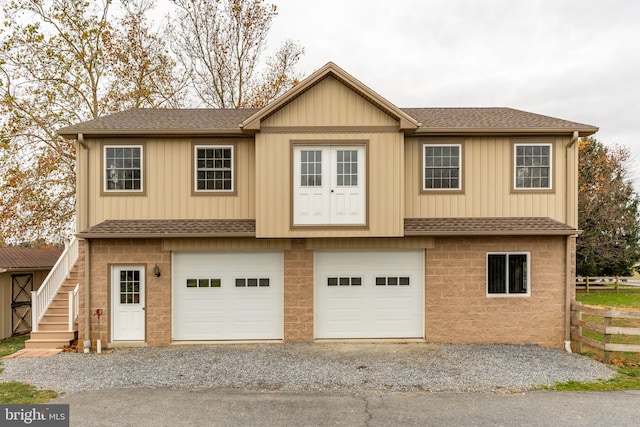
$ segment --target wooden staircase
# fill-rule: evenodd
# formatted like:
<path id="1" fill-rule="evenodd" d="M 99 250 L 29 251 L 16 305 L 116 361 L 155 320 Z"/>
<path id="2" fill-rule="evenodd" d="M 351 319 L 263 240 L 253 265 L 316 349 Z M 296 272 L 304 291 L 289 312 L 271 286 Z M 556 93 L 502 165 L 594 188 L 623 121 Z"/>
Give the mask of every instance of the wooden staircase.
<path id="1" fill-rule="evenodd" d="M 69 345 L 73 341 L 77 339 L 78 330 L 76 321 L 73 326 L 72 331 L 69 331 L 69 292 L 74 290 L 78 282 L 78 268 L 76 264 L 71 270 L 52 301 L 39 324 L 37 332 L 31 332 L 30 338 L 25 343 L 25 349 L 47 349 L 62 348 Z"/>

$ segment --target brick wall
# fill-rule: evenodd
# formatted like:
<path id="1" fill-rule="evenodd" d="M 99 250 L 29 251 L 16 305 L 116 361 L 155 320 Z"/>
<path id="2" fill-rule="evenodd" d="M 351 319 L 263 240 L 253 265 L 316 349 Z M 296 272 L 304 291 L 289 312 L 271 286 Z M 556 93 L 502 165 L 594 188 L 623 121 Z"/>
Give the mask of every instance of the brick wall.
<path id="1" fill-rule="evenodd" d="M 565 251 L 566 237 L 479 237 L 475 238 L 437 238 L 434 249 L 426 250 L 425 301 L 425 336 L 428 341 L 462 343 L 533 343 L 549 347 L 562 347 L 564 336 L 565 269 Z M 491 251 L 503 252 L 522 251 L 531 251 L 531 270 L 530 297 L 486 297 L 486 253 Z"/>
<path id="2" fill-rule="evenodd" d="M 534 343 L 550 347 L 562 347 L 564 338 L 565 273 L 565 236 L 553 237 L 517 237 L 437 238 L 434 248 L 426 250 L 425 297 L 425 336 L 428 341 L 464 343 Z M 103 346 L 111 341 L 110 330 L 110 271 L 112 264 L 144 265 L 146 274 L 146 342 L 152 346 L 169 344 L 171 340 L 171 256 L 169 251 L 163 251 L 161 239 L 106 239 L 91 241 L 91 314 L 98 308 L 103 308 L 102 329 Z M 284 340 L 288 342 L 312 342 L 314 338 L 314 319 L 313 250 L 307 250 L 303 239 L 291 240 L 291 248 L 284 251 Z M 486 253 L 490 251 L 502 252 L 525 251 L 531 252 L 531 295 L 527 297 L 486 297 Z M 80 287 L 79 342 L 80 347 L 84 339 L 84 286 Z M 84 284 L 84 256 L 85 244 L 80 243 L 79 280 Z M 91 337 L 93 346 L 97 337 L 97 319 L 91 315 Z M 157 264 L 161 271 L 161 278 L 153 277 L 153 267 Z"/>
<path id="3" fill-rule="evenodd" d="M 313 302 L 313 251 L 305 249 L 305 240 L 292 240 L 291 249 L 284 252 L 284 340 L 290 342 L 311 342 L 314 338 L 313 315 L 314 317 Z"/>
<path id="4" fill-rule="evenodd" d="M 145 327 L 147 344 L 153 346 L 170 344 L 171 338 L 171 252 L 162 250 L 162 241 L 158 239 L 103 239 L 90 241 L 90 268 L 91 292 L 90 296 L 91 312 L 91 338 L 93 346 L 98 336 L 98 328 L 97 319 L 94 313 L 97 308 L 101 308 L 103 314 L 101 320 L 101 338 L 104 347 L 112 340 L 110 329 L 110 273 L 112 265 L 145 265 L 145 312 L 146 322 Z M 80 297 L 79 338 L 79 347 L 84 339 L 84 318 L 85 314 L 84 303 L 84 293 Z M 161 277 L 156 278 L 153 273 L 153 268 L 157 264 L 161 272 Z M 81 279 L 84 283 L 84 261 L 81 261 L 80 270 Z"/>

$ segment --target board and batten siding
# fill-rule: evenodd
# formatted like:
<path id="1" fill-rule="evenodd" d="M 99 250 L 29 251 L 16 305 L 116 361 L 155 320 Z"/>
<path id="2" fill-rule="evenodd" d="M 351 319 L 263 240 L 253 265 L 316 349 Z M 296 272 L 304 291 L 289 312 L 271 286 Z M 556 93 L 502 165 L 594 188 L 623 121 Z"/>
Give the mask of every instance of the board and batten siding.
<path id="1" fill-rule="evenodd" d="M 402 134 L 398 132 L 381 132 L 377 133 L 355 132 L 309 133 L 260 133 L 256 135 L 256 158 L 261 159 L 256 165 L 256 220 L 257 238 L 306 237 L 397 237 L 403 234 L 404 205 L 403 200 L 404 188 L 403 177 L 404 147 Z M 335 144 L 345 145 L 366 143 L 366 209 L 367 227 L 351 226 L 319 227 L 292 227 L 292 173 L 291 156 L 294 143 Z"/>
<path id="2" fill-rule="evenodd" d="M 261 128 L 270 127 L 285 127 L 334 126 L 350 127 L 359 126 L 388 126 L 397 128 L 398 122 L 380 109 L 333 77 L 328 77 L 321 80 L 302 95 L 294 99 L 283 108 L 261 122 Z"/>
<path id="3" fill-rule="evenodd" d="M 255 152 L 253 139 L 205 139 L 173 138 L 151 139 L 109 139 L 91 140 L 88 152 L 89 168 L 88 181 L 88 227 L 109 219 L 250 219 L 255 217 Z M 115 144 L 142 143 L 144 147 L 144 195 L 107 195 L 102 193 L 102 144 Z M 200 144 L 214 143 L 218 144 L 235 143 L 235 194 L 193 194 L 193 142 Z M 79 193 L 78 197 L 84 197 L 84 193 Z"/>
<path id="4" fill-rule="evenodd" d="M 526 142 L 553 142 L 553 191 L 539 192 L 528 191 L 516 192 L 512 191 L 512 173 L 513 163 L 512 143 L 520 139 L 509 137 L 488 137 L 465 137 L 463 143 L 463 193 L 422 193 L 422 150 L 423 142 L 436 143 L 448 143 L 448 139 L 433 137 L 426 138 L 414 137 L 407 138 L 405 144 L 405 184 L 406 217 L 548 217 L 573 226 L 577 226 L 577 143 L 568 149 L 570 137 L 551 137 L 536 139 L 521 139 Z M 462 139 L 457 137 L 456 143 Z"/>

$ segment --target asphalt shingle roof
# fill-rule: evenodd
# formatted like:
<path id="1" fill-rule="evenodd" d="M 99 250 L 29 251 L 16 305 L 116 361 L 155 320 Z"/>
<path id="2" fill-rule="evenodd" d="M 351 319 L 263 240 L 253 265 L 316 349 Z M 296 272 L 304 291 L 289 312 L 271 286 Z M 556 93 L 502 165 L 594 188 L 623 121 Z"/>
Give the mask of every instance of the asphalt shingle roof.
<path id="1" fill-rule="evenodd" d="M 416 119 L 421 124 L 421 128 L 456 129 L 464 130 L 485 129 L 561 129 L 574 130 L 592 128 L 598 130 L 593 126 L 510 108 L 499 108 L 490 107 L 486 108 L 403 108 L 402 110 Z"/>
<path id="2" fill-rule="evenodd" d="M 241 236 L 254 237 L 256 232 L 254 219 L 229 220 L 209 219 L 192 220 L 170 219 L 150 219 L 148 220 L 107 220 L 80 232 L 79 236 L 89 238 L 154 237 L 184 237 Z M 404 225 L 405 235 L 450 235 L 463 234 L 467 235 L 482 234 L 552 234 L 569 235 L 578 232 L 575 228 L 547 217 L 497 217 L 481 218 L 405 218 Z"/>
<path id="3" fill-rule="evenodd" d="M 556 234 L 567 235 L 576 234 L 577 230 L 568 225 L 547 217 L 476 217 L 472 218 L 406 218 L 404 222 L 405 235 L 447 235 L 462 234 L 466 235 L 481 234 Z"/>
<path id="4" fill-rule="evenodd" d="M 54 266 L 61 254 L 61 251 L 54 249 L 28 248 L 14 247 L 0 247 L 0 269 L 40 268 L 50 268 Z"/>
<path id="5" fill-rule="evenodd" d="M 181 132 L 190 133 L 199 132 L 240 131 L 240 123 L 259 110 L 255 109 L 144 109 L 132 109 L 116 113 L 63 128 L 58 132 L 62 135 L 71 135 L 79 133 L 125 133 L 176 133 Z"/>
<path id="6" fill-rule="evenodd" d="M 79 233 L 80 237 L 107 238 L 116 238 L 126 236 L 171 237 L 183 236 L 198 237 L 233 235 L 234 236 L 255 236 L 255 220 L 251 219 L 226 220 L 221 219 L 150 219 L 146 220 L 106 220 Z"/>
<path id="7" fill-rule="evenodd" d="M 259 110 L 255 109 L 131 109 L 60 129 L 58 134 L 69 137 L 75 137 L 78 133 L 99 135 L 130 134 L 136 135 L 155 134 L 216 134 L 225 133 L 242 135 L 240 124 Z M 538 130 L 570 132 L 576 130 L 589 134 L 596 132 L 598 128 L 593 126 L 510 108 L 403 108 L 400 109 L 421 123 L 418 133 L 436 130 L 444 132 L 503 131 L 525 131 Z"/>

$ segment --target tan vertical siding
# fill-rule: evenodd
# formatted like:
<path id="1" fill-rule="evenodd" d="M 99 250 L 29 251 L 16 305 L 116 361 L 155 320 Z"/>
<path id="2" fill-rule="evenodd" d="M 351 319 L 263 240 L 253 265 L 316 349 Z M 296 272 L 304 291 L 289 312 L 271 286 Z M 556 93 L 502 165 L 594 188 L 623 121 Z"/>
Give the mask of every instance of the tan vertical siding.
<path id="1" fill-rule="evenodd" d="M 256 157 L 262 160 L 256 164 L 257 203 L 256 212 L 257 236 L 262 238 L 273 237 L 342 237 L 401 236 L 403 232 L 404 205 L 403 200 L 403 134 L 392 132 L 366 133 L 360 132 L 312 133 L 265 133 L 256 135 Z M 293 142 L 307 142 L 322 144 L 338 143 L 343 144 L 366 142 L 367 172 L 367 190 L 368 200 L 367 209 L 368 227 L 292 228 L 291 223 L 292 184 L 291 179 L 291 154 Z"/>
<path id="2" fill-rule="evenodd" d="M 252 139 L 232 140 L 203 140 L 202 143 L 235 143 L 235 182 L 236 190 L 234 195 L 192 195 L 192 166 L 192 145 L 189 139 L 171 138 L 173 139 L 127 140 L 127 142 L 144 144 L 144 195 L 105 195 L 101 193 L 102 156 L 100 142 L 109 143 L 117 143 L 123 140 L 106 140 L 92 141 L 89 150 L 90 173 L 89 178 L 89 227 L 108 219 L 182 219 L 187 218 L 198 219 L 217 218 L 221 219 L 250 218 L 255 217 L 255 151 Z"/>
<path id="3" fill-rule="evenodd" d="M 406 139 L 405 146 L 405 182 L 406 217 L 477 217 L 496 216 L 500 217 L 523 216 L 549 217 L 575 226 L 575 215 L 572 207 L 567 214 L 567 200 L 573 205 L 575 200 L 573 187 L 576 181 L 572 178 L 569 182 L 569 191 L 567 195 L 566 148 L 570 138 L 553 138 L 553 192 L 512 192 L 512 139 L 508 137 L 469 137 L 465 138 L 463 164 L 464 194 L 450 194 L 422 193 L 422 141 L 437 142 L 439 138 L 433 137 L 428 139 L 415 137 Z M 575 161 L 569 160 L 569 176 L 573 177 L 575 173 Z M 446 138 L 439 141 L 446 142 Z"/>
<path id="4" fill-rule="evenodd" d="M 311 88 L 302 96 L 295 99 L 284 108 L 267 118 L 261 123 L 261 127 L 278 127 L 339 126 L 398 126 L 397 121 L 332 77 L 327 77 Z"/>

